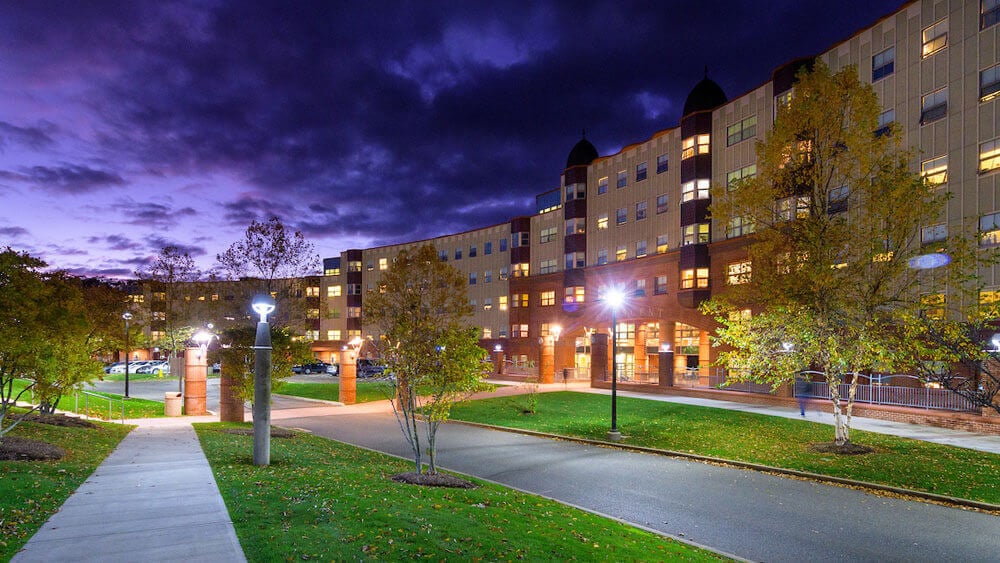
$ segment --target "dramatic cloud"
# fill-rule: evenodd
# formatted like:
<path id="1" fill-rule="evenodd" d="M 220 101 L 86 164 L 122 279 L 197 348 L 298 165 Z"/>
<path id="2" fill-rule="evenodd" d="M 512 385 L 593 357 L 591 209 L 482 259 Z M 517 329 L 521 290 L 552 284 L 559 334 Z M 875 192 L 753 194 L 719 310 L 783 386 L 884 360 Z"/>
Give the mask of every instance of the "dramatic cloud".
<path id="1" fill-rule="evenodd" d="M 35 127 L 19 127 L 12 124 L 0 121 L 0 150 L 4 149 L 5 145 L 11 145 L 15 144 L 38 150 L 45 148 L 53 143 L 50 133 L 54 132 L 54 125 L 47 123 L 43 123 L 39 126 Z"/>

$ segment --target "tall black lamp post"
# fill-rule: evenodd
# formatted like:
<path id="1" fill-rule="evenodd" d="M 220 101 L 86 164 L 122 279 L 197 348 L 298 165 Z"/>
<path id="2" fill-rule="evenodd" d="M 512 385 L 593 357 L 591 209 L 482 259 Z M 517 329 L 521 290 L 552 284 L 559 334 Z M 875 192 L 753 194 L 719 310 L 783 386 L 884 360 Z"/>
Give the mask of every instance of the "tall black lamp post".
<path id="1" fill-rule="evenodd" d="M 617 381 L 618 377 L 617 360 L 617 313 L 624 300 L 624 296 L 622 292 L 616 289 L 611 289 L 606 293 L 604 298 L 607 305 L 611 308 L 612 316 L 612 328 L 611 332 L 612 344 L 612 380 L 611 427 L 608 433 L 608 437 L 609 441 L 617 442 L 621 440 L 621 434 L 617 427 Z"/>
<path id="2" fill-rule="evenodd" d="M 134 317 L 130 312 L 126 311 L 122 315 L 125 325 L 125 385 L 124 398 L 126 399 L 130 398 L 129 391 L 129 358 L 130 354 L 129 345 L 129 321 Z"/>
<path id="3" fill-rule="evenodd" d="M 257 466 L 269 465 L 270 436 L 271 360 L 272 347 L 269 324 L 266 317 L 275 310 L 276 306 L 274 299 L 269 295 L 259 295 L 254 298 L 252 305 L 253 310 L 261 316 L 257 324 L 254 348 L 254 390 L 253 413 L 253 463 Z"/>

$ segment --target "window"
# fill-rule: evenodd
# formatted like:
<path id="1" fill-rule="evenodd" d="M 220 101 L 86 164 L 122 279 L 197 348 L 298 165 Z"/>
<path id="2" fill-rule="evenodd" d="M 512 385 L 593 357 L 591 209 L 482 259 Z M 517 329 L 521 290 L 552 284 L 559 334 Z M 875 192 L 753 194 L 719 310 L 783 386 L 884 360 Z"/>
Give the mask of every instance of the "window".
<path id="1" fill-rule="evenodd" d="M 443 251 L 439 251 L 438 256 L 439 254 L 439 260 L 442 262 L 447 262 L 448 260 L 448 254 L 446 250 L 441 250 Z"/>
<path id="2" fill-rule="evenodd" d="M 697 154 L 709 154 L 710 150 L 710 134 L 702 134 L 690 137 L 682 141 L 682 150 L 681 159 L 684 160 L 694 156 Z"/>
<path id="3" fill-rule="evenodd" d="M 878 118 L 878 127 L 875 132 L 875 136 L 883 136 L 891 133 L 892 124 L 895 120 L 895 114 L 894 109 L 890 109 L 881 113 Z"/>
<path id="4" fill-rule="evenodd" d="M 1000 244 L 1000 213 L 992 213 L 981 217 L 979 226 L 980 234 L 980 246 L 994 246 Z"/>
<path id="5" fill-rule="evenodd" d="M 776 119 L 779 113 L 782 109 L 790 107 L 793 97 L 793 90 L 788 90 L 775 96 L 774 111 L 774 118 Z"/>
<path id="6" fill-rule="evenodd" d="M 922 38 L 923 42 L 922 49 L 922 57 L 927 57 L 946 47 L 947 43 L 948 25 L 948 20 L 945 18 L 930 26 L 924 29 L 922 33 Z"/>
<path id="7" fill-rule="evenodd" d="M 502 280 L 507 280 L 509 276 L 509 267 L 505 265 L 501 267 L 499 274 L 499 280 L 504 281 Z"/>
<path id="8" fill-rule="evenodd" d="M 567 219 L 565 223 L 565 235 L 568 236 L 575 234 L 582 234 L 586 232 L 586 219 L 581 217 L 582 218 Z"/>
<path id="9" fill-rule="evenodd" d="M 492 282 L 492 270 L 485 270 L 484 273 L 483 278 L 483 282 L 487 284 Z"/>
<path id="10" fill-rule="evenodd" d="M 152 318 L 157 321 L 165 321 L 166 319 L 166 315 L 165 311 L 153 311 Z"/>
<path id="11" fill-rule="evenodd" d="M 544 244 L 555 240 L 557 235 L 557 227 L 548 227 L 542 229 L 540 233 L 540 243 Z"/>
<path id="12" fill-rule="evenodd" d="M 488 339 L 492 338 L 492 328 L 487 327 L 483 327 L 482 330 L 482 338 L 484 339 Z"/>
<path id="13" fill-rule="evenodd" d="M 922 125 L 933 122 L 946 116 L 947 112 L 947 87 L 945 87 L 930 93 L 922 97 L 920 124 Z"/>
<path id="14" fill-rule="evenodd" d="M 623 244 L 618 246 L 616 250 L 616 261 L 619 262 L 625 261 L 627 258 L 627 246 Z"/>
<path id="15" fill-rule="evenodd" d="M 681 271 L 681 289 L 701 289 L 709 287 L 708 268 L 697 268 L 695 269 L 686 269 Z"/>
<path id="16" fill-rule="evenodd" d="M 809 217 L 811 200 L 810 196 L 794 196 L 792 197 L 784 198 L 777 201 L 777 214 L 780 220 L 789 221 L 793 219 L 803 219 Z"/>
<path id="17" fill-rule="evenodd" d="M 604 176 L 598 180 L 598 195 L 607 193 L 608 189 L 608 177 Z"/>
<path id="18" fill-rule="evenodd" d="M 341 331 L 336 329 L 327 330 L 327 340 L 341 340 Z"/>
<path id="19" fill-rule="evenodd" d="M 634 291 L 633 293 L 635 297 L 644 297 L 646 294 L 646 280 L 644 279 L 634 280 Z"/>
<path id="20" fill-rule="evenodd" d="M 564 303 L 581 303 L 585 302 L 585 287 L 581 286 L 574 286 L 572 287 L 566 287 L 564 291 Z"/>
<path id="21" fill-rule="evenodd" d="M 872 82 L 875 82 L 894 73 L 894 64 L 895 50 L 893 46 L 872 57 Z"/>
<path id="22" fill-rule="evenodd" d="M 684 202 L 699 199 L 709 199 L 710 180 L 706 179 L 699 179 L 687 182 L 681 185 L 682 197 L 681 201 Z"/>
<path id="23" fill-rule="evenodd" d="M 757 117 L 755 115 L 746 118 L 734 124 L 727 127 L 727 146 L 731 146 L 739 142 L 756 136 Z"/>
<path id="24" fill-rule="evenodd" d="M 981 0 L 981 9 L 980 26 L 982 30 L 997 24 L 1000 20 L 1000 0 Z"/>
<path id="25" fill-rule="evenodd" d="M 320 310 L 317 308 L 311 308 L 306 310 L 306 315 L 307 319 L 319 319 L 320 315 Z"/>
<path id="26" fill-rule="evenodd" d="M 454 259 L 459 261 L 462 257 L 462 249 L 460 248 L 456 248 L 454 252 Z"/>
<path id="27" fill-rule="evenodd" d="M 927 244 L 947 239 L 947 226 L 943 223 L 932 225 L 921 228 L 921 244 Z"/>
<path id="28" fill-rule="evenodd" d="M 565 187 L 565 197 L 567 202 L 576 199 L 586 199 L 586 183 L 577 183 L 575 184 L 571 184 Z"/>
<path id="29" fill-rule="evenodd" d="M 636 203 L 635 220 L 640 221 L 645 219 L 647 214 L 647 202 L 645 201 L 640 202 Z"/>
<path id="30" fill-rule="evenodd" d="M 709 242 L 710 236 L 710 223 L 700 223 L 698 224 L 687 225 L 683 227 L 683 236 L 682 245 L 685 246 L 692 244 L 704 244 Z"/>
<path id="31" fill-rule="evenodd" d="M 361 318 L 361 307 L 355 306 L 347 307 L 347 318 Z"/>
<path id="32" fill-rule="evenodd" d="M 828 214 L 834 214 L 844 212 L 848 209 L 848 205 L 850 193 L 850 189 L 847 185 L 831 189 L 828 195 Z"/>
<path id="33" fill-rule="evenodd" d="M 521 294 L 511 294 L 511 306 L 514 308 L 527 308 L 529 305 L 529 294 L 525 293 Z"/>
<path id="34" fill-rule="evenodd" d="M 980 144 L 979 151 L 979 173 L 985 173 L 995 170 L 1000 167 L 1000 137 Z"/>
<path id="35" fill-rule="evenodd" d="M 144 301 L 144 295 L 140 294 L 133 294 L 128 296 L 129 300 L 130 301 L 134 303 L 143 303 Z"/>
<path id="36" fill-rule="evenodd" d="M 530 246 L 530 231 L 524 231 L 522 232 L 516 232 L 512 234 L 511 245 L 512 248 L 516 248 L 521 247 Z"/>
<path id="37" fill-rule="evenodd" d="M 596 265 L 602 265 L 607 264 L 608 260 L 608 253 L 607 249 L 601 249 L 598 251 Z"/>
<path id="38" fill-rule="evenodd" d="M 926 160 L 921 163 L 921 175 L 926 179 L 928 183 L 934 186 L 940 185 L 947 182 L 948 154 Z"/>
<path id="39" fill-rule="evenodd" d="M 488 255 L 492 254 L 492 241 L 488 241 L 484 243 L 484 255 Z"/>
<path id="40" fill-rule="evenodd" d="M 1000 302 L 1000 290 L 994 289 L 988 290 L 984 289 L 979 291 L 979 305 L 982 307 L 996 307 Z"/>
<path id="41" fill-rule="evenodd" d="M 738 285 L 750 282 L 752 267 L 750 261 L 741 261 L 727 264 L 727 276 L 726 281 L 727 285 Z"/>
<path id="42" fill-rule="evenodd" d="M 754 225 L 752 221 L 742 217 L 734 217 L 727 223 L 726 234 L 727 239 L 734 238 L 750 234 L 754 231 Z"/>
<path id="43" fill-rule="evenodd" d="M 508 296 L 498 296 L 498 309 L 501 311 L 508 311 Z"/>
<path id="44" fill-rule="evenodd" d="M 657 175 L 668 171 L 669 167 L 669 160 L 667 152 L 657 156 Z"/>
<path id="45" fill-rule="evenodd" d="M 757 169 L 756 168 L 756 164 L 752 164 L 727 173 L 727 190 L 732 191 L 736 189 L 741 181 L 756 176 Z"/>
<path id="46" fill-rule="evenodd" d="M 374 263 L 371 261 L 370 260 L 367 264 L 367 271 L 373 271 L 374 269 Z"/>
<path id="47" fill-rule="evenodd" d="M 599 230 L 603 229 L 607 229 L 609 225 L 609 218 L 607 213 L 601 213 L 598 217 L 597 223 L 597 227 Z"/>
<path id="48" fill-rule="evenodd" d="M 657 196 L 656 201 L 656 213 L 660 214 L 664 213 L 668 211 L 668 201 L 669 199 L 667 194 L 662 194 Z"/>
<path id="49" fill-rule="evenodd" d="M 513 275 L 515 278 L 520 277 L 529 277 L 529 263 L 519 263 L 512 265 L 513 269 Z"/>
<path id="50" fill-rule="evenodd" d="M 668 248 L 668 235 L 662 234 L 657 236 L 656 243 L 656 250 L 657 254 L 661 254 L 667 252 Z"/>
<path id="51" fill-rule="evenodd" d="M 647 178 L 647 162 L 641 162 L 636 167 L 636 182 L 642 181 Z"/>
<path id="52" fill-rule="evenodd" d="M 586 253 L 582 251 L 578 252 L 565 253 L 565 264 L 566 270 L 585 267 Z"/>
<path id="53" fill-rule="evenodd" d="M 528 324 L 513 324 L 511 327 L 511 337 L 516 338 L 528 338 Z"/>
<path id="54" fill-rule="evenodd" d="M 667 276 L 662 275 L 654 277 L 654 295 L 662 295 L 667 293 Z"/>
<path id="55" fill-rule="evenodd" d="M 555 303 L 555 291 L 542 291 L 540 294 L 540 306 L 553 306 Z"/>
<path id="56" fill-rule="evenodd" d="M 362 284 L 347 284 L 347 295 L 362 295 Z"/>
<path id="57" fill-rule="evenodd" d="M 347 332 L 347 338 L 348 340 L 352 340 L 355 338 L 361 338 L 361 330 L 359 329 L 349 329 Z"/>
<path id="58" fill-rule="evenodd" d="M 472 244 L 469 248 L 469 252 L 468 256 L 471 258 L 477 256 L 477 246 Z"/>
<path id="59" fill-rule="evenodd" d="M 920 296 L 921 306 L 926 316 L 931 319 L 943 319 L 945 311 L 945 295 L 942 293 L 934 293 L 930 294 L 925 294 Z"/>
<path id="60" fill-rule="evenodd" d="M 477 272 L 470 272 L 469 275 L 469 285 L 476 285 L 477 283 Z"/>
<path id="61" fill-rule="evenodd" d="M 341 296 L 342 292 L 342 286 L 338 285 L 328 286 L 327 297 L 337 297 Z"/>
<path id="62" fill-rule="evenodd" d="M 979 85 L 980 102 L 986 102 L 991 100 L 1000 95 L 1000 65 L 995 65 L 980 72 Z"/>
<path id="63" fill-rule="evenodd" d="M 636 242 L 636 246 L 635 257 L 640 258 L 647 256 L 647 240 L 641 240 Z"/>
<path id="64" fill-rule="evenodd" d="M 506 237 L 499 240 L 499 252 L 505 252 L 507 249 L 507 241 Z"/>
<path id="65" fill-rule="evenodd" d="M 627 221 L 627 208 L 618 208 L 616 212 L 616 224 L 619 225 L 625 224 Z"/>
<path id="66" fill-rule="evenodd" d="M 546 274 L 553 273 L 557 271 L 557 259 L 550 259 L 541 261 L 539 271 L 540 274 Z"/>
<path id="67" fill-rule="evenodd" d="M 617 172 L 617 181 L 616 188 L 624 188 L 627 184 L 627 174 L 625 170 Z"/>

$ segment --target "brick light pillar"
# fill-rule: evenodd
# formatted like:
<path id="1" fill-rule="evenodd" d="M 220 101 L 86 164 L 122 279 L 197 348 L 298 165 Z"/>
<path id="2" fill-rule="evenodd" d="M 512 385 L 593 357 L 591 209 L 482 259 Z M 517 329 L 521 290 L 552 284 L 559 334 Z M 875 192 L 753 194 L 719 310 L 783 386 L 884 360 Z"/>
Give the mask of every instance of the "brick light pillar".
<path id="1" fill-rule="evenodd" d="M 354 404 L 356 401 L 356 382 L 357 370 L 355 352 L 349 348 L 340 352 L 339 398 L 340 402 L 346 404 Z"/>
<path id="2" fill-rule="evenodd" d="M 594 333 L 591 338 L 591 384 L 598 382 L 610 382 L 609 369 L 609 334 Z"/>
<path id="3" fill-rule="evenodd" d="M 554 338 L 551 336 L 540 337 L 541 352 L 539 366 L 539 383 L 554 383 L 554 371 L 555 367 L 554 356 Z"/>
<path id="4" fill-rule="evenodd" d="M 245 422 L 244 401 L 236 395 L 236 387 L 231 377 L 227 375 L 224 372 L 220 374 L 220 421 L 225 422 Z"/>
<path id="5" fill-rule="evenodd" d="M 186 415 L 207 415 L 206 390 L 206 356 L 200 346 L 190 346 L 185 351 L 184 407 Z"/>
<path id="6" fill-rule="evenodd" d="M 659 353 L 659 366 L 658 370 L 659 380 L 659 386 L 664 387 L 674 387 L 674 354 L 673 350 L 665 351 L 661 349 Z"/>
<path id="7" fill-rule="evenodd" d="M 491 353 L 494 370 L 494 374 L 499 376 L 503 376 L 504 366 L 503 361 L 504 357 L 503 350 L 494 348 Z"/>

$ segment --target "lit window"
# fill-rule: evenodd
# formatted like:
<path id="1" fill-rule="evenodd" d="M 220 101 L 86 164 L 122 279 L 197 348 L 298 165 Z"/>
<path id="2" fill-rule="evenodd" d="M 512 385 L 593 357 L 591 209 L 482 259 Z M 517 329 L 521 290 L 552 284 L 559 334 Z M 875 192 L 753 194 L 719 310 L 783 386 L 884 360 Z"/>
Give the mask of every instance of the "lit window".
<path id="1" fill-rule="evenodd" d="M 927 244 L 944 240 L 947 238 L 947 226 L 943 223 L 922 227 L 921 230 L 921 244 Z"/>
<path id="2" fill-rule="evenodd" d="M 565 253 L 565 264 L 566 270 L 569 270 L 579 268 L 584 268 L 585 266 L 586 253 L 582 251 Z"/>
<path id="3" fill-rule="evenodd" d="M 642 181 L 647 178 L 647 162 L 641 162 L 636 167 L 636 182 Z"/>
<path id="4" fill-rule="evenodd" d="M 164 292 L 153 292 L 152 295 L 153 300 L 158 301 L 162 301 L 166 299 L 166 293 Z M 190 299 L 188 296 L 188 300 Z"/>
<path id="5" fill-rule="evenodd" d="M 315 308 L 311 308 L 306 311 L 306 318 L 309 319 L 319 319 L 320 315 L 320 310 Z"/>
<path id="6" fill-rule="evenodd" d="M 508 311 L 508 296 L 498 296 L 498 309 L 501 311 Z"/>
<path id="7" fill-rule="evenodd" d="M 754 225 L 752 221 L 742 217 L 734 217 L 727 223 L 726 236 L 728 238 L 734 238 L 747 235 L 754 232 Z"/>
<path id="8" fill-rule="evenodd" d="M 993 213 L 987 215 L 981 216 L 979 228 L 981 237 L 980 242 L 980 246 L 994 246 L 1000 244 L 1000 213 Z"/>
<path id="9" fill-rule="evenodd" d="M 607 229 L 609 225 L 609 218 L 607 213 L 603 213 L 598 216 L 597 225 L 597 229 Z"/>
<path id="10" fill-rule="evenodd" d="M 568 236 L 575 234 L 584 234 L 586 231 L 586 219 L 581 217 L 582 218 L 567 219 L 565 223 L 565 235 Z"/>
<path id="11" fill-rule="evenodd" d="M 828 214 L 834 214 L 847 211 L 849 202 L 850 192 L 850 187 L 846 185 L 831 189 L 828 195 Z"/>
<path id="12" fill-rule="evenodd" d="M 921 116 L 920 121 L 921 125 L 933 122 L 946 116 L 948 96 L 947 87 L 944 87 L 921 97 Z"/>
<path id="13" fill-rule="evenodd" d="M 669 199 L 667 194 L 662 194 L 657 196 L 656 203 L 656 213 L 661 214 L 668 211 L 668 203 Z"/>
<path id="14" fill-rule="evenodd" d="M 307 295 L 317 297 L 319 296 L 319 287 L 308 287 L 307 290 Z M 211 294 L 211 301 L 219 301 L 219 295 L 217 294 Z M 309 290 L 315 290 L 311 295 L 309 292 Z"/>
<path id="15" fill-rule="evenodd" d="M 557 271 L 557 259 L 550 259 L 548 260 L 544 260 L 540 262 L 539 274 L 546 274 L 553 273 Z"/>
<path id="16" fill-rule="evenodd" d="M 336 329 L 327 330 L 327 340 L 341 340 L 341 331 Z"/>
<path id="17" fill-rule="evenodd" d="M 340 269 L 339 267 L 337 268 L 329 268 L 325 269 L 324 274 L 324 275 L 329 276 L 339 276 L 340 274 Z"/>
<path id="18" fill-rule="evenodd" d="M 625 170 L 617 172 L 617 185 L 616 183 L 617 188 L 624 188 L 627 184 L 627 174 Z"/>
<path id="19" fill-rule="evenodd" d="M 585 302 L 585 287 L 581 286 L 576 286 L 574 287 L 567 287 L 564 291 L 564 303 L 581 303 Z"/>
<path id="20" fill-rule="evenodd" d="M 994 307 L 1000 304 L 1000 291 L 995 289 L 987 290 L 984 289 L 979 291 L 979 305 L 985 307 Z"/>
<path id="21" fill-rule="evenodd" d="M 875 82 L 894 73 L 894 62 L 895 50 L 893 46 L 872 57 L 872 82 Z"/>
<path id="22" fill-rule="evenodd" d="M 551 306 L 555 304 L 555 291 L 544 291 L 540 293 L 540 306 Z"/>
<path id="23" fill-rule="evenodd" d="M 656 250 L 657 254 L 661 254 L 667 252 L 668 248 L 668 235 L 662 234 L 657 236 L 656 243 Z"/>
<path id="24" fill-rule="evenodd" d="M 923 30 L 922 35 L 923 44 L 922 47 L 922 57 L 927 57 L 942 49 L 947 46 L 948 24 L 948 20 L 945 18 L 928 27 Z"/>
<path id="25" fill-rule="evenodd" d="M 756 164 L 752 164 L 727 173 L 727 190 L 731 191 L 735 189 L 742 180 L 754 177 L 757 171 Z"/>
<path id="26" fill-rule="evenodd" d="M 697 154 L 709 154 L 710 150 L 710 134 L 702 134 L 686 138 L 682 142 L 682 150 L 681 159 L 684 160 L 694 156 Z"/>
<path id="27" fill-rule="evenodd" d="M 793 97 L 793 90 L 789 90 L 775 96 L 774 101 L 774 118 L 775 120 L 780 112 L 790 107 Z"/>
<path id="28" fill-rule="evenodd" d="M 513 324 L 511 327 L 511 337 L 516 338 L 528 338 L 528 324 Z"/>
<path id="29" fill-rule="evenodd" d="M 930 185 L 937 186 L 946 183 L 948 178 L 948 155 L 944 155 L 921 162 L 921 176 L 925 178 Z"/>
<path id="30" fill-rule="evenodd" d="M 707 244 L 710 240 L 710 223 L 700 223 L 698 224 L 687 225 L 683 227 L 683 234 L 682 245 L 685 246 L 693 244 Z"/>
<path id="31" fill-rule="evenodd" d="M 991 100 L 1000 95 L 1000 65 L 994 65 L 980 72 L 979 87 L 980 101 L 985 102 Z"/>
<path id="32" fill-rule="evenodd" d="M 627 208 L 618 208 L 616 212 L 616 224 L 619 225 L 625 224 L 627 221 Z"/>
<path id="33" fill-rule="evenodd" d="M 636 241 L 636 245 L 635 258 L 641 258 L 647 255 L 647 240 Z"/>
<path id="34" fill-rule="evenodd" d="M 347 307 L 347 318 L 361 318 L 361 307 L 353 306 L 351 307 Z"/>
<path id="35" fill-rule="evenodd" d="M 789 221 L 793 219 L 803 219 L 809 217 L 811 200 L 810 196 L 794 196 L 778 200 L 777 205 L 777 215 L 780 220 Z"/>
<path id="36" fill-rule="evenodd" d="M 307 286 L 306 289 L 306 297 L 319 297 L 320 288 L 315 286 Z M 211 297 L 211 301 L 218 301 L 218 295 L 214 293 Z"/>
<path id="37" fill-rule="evenodd" d="M 757 117 L 755 115 L 746 118 L 734 124 L 727 127 L 727 146 L 731 146 L 742 141 L 756 136 Z"/>
<path id="38" fill-rule="evenodd" d="M 943 319 L 945 311 L 945 295 L 942 293 L 922 294 L 920 298 L 922 308 L 926 316 L 931 319 Z"/>
<path id="39" fill-rule="evenodd" d="M 482 330 L 482 338 L 484 339 L 488 339 L 492 338 L 492 329 L 488 327 L 483 327 Z"/>
<path id="40" fill-rule="evenodd" d="M 602 265 L 607 264 L 608 260 L 608 253 L 607 249 L 600 249 L 597 254 L 597 260 L 596 265 Z"/>
<path id="41" fill-rule="evenodd" d="M 349 341 L 354 339 L 355 338 L 361 338 L 361 330 L 359 329 L 349 329 L 347 332 L 347 338 Z"/>
<path id="42" fill-rule="evenodd" d="M 144 301 L 144 295 L 138 294 L 134 294 L 129 296 L 129 300 L 134 303 L 143 303 Z"/>
<path id="43" fill-rule="evenodd" d="M 665 153 L 657 156 L 657 174 L 663 173 L 669 170 L 669 160 L 668 155 L 669 154 Z"/>
<path id="44" fill-rule="evenodd" d="M 878 118 L 878 126 L 875 132 L 876 137 L 890 134 L 892 125 L 895 120 L 895 113 L 894 109 L 890 109 L 881 113 Z"/>
<path id="45" fill-rule="evenodd" d="M 166 315 L 165 311 L 153 311 L 153 320 L 162 321 L 166 320 Z"/>
<path id="46" fill-rule="evenodd" d="M 687 182 L 681 185 L 682 195 L 682 202 L 690 201 L 696 199 L 709 199 L 710 180 L 706 179 L 699 179 Z"/>
<path id="47" fill-rule="evenodd" d="M 512 265 L 513 269 L 513 277 L 529 277 L 529 263 L 519 263 Z"/>
<path id="48" fill-rule="evenodd" d="M 616 250 L 616 261 L 621 262 L 627 259 L 627 247 L 624 245 L 619 245 Z"/>
<path id="49" fill-rule="evenodd" d="M 727 264 L 727 276 L 726 281 L 727 285 L 737 285 L 747 283 L 750 281 L 752 269 L 751 261 L 741 261 Z"/>
<path id="50" fill-rule="evenodd" d="M 477 272 L 470 272 L 469 275 L 469 285 L 476 285 L 477 283 Z"/>
<path id="51" fill-rule="evenodd" d="M 557 227 L 548 227 L 541 230 L 540 235 L 540 243 L 547 243 L 555 240 L 557 235 Z"/>
<path id="52" fill-rule="evenodd" d="M 511 294 L 511 308 L 527 308 L 529 305 L 529 294 L 525 293 L 521 294 Z"/>
<path id="53" fill-rule="evenodd" d="M 709 287 L 708 268 L 697 268 L 695 269 L 686 269 L 681 271 L 681 289 L 701 289 Z"/>
<path id="54" fill-rule="evenodd" d="M 638 221 L 646 219 L 647 207 L 647 201 L 637 202 L 636 205 L 635 220 Z"/>
<path id="55" fill-rule="evenodd" d="M 608 177 L 604 176 L 598 180 L 598 194 L 603 194 L 607 193 L 608 189 Z"/>
<path id="56" fill-rule="evenodd" d="M 663 275 L 655 277 L 654 282 L 654 295 L 660 295 L 668 293 L 667 276 Z"/>
<path id="57" fill-rule="evenodd" d="M 985 173 L 995 170 L 1000 167 L 1000 137 L 980 144 L 979 151 L 979 173 Z"/>
<path id="58" fill-rule="evenodd" d="M 981 0 L 981 9 L 980 26 L 982 30 L 997 24 L 1000 20 L 1000 0 Z"/>

